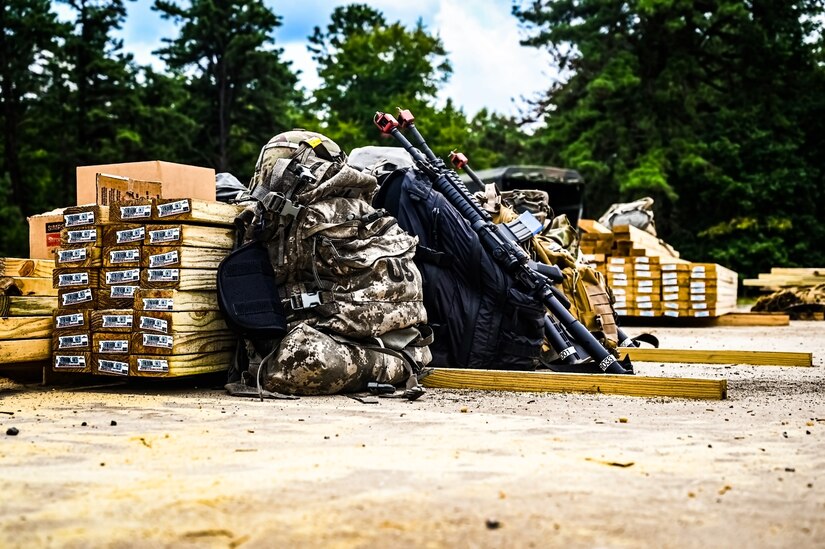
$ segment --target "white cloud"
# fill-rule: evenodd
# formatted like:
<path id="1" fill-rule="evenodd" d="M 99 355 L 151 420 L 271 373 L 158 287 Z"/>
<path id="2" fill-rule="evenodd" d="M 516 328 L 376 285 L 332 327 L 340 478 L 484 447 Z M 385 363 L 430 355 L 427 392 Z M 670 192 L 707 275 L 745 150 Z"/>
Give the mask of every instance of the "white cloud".
<path id="1" fill-rule="evenodd" d="M 310 53 L 307 49 L 307 42 L 290 42 L 277 44 L 284 50 L 283 58 L 292 62 L 292 69 L 301 71 L 299 75 L 299 86 L 303 87 L 309 90 L 313 90 L 320 86 L 322 80 L 318 77 L 316 64 L 313 60 Z"/>

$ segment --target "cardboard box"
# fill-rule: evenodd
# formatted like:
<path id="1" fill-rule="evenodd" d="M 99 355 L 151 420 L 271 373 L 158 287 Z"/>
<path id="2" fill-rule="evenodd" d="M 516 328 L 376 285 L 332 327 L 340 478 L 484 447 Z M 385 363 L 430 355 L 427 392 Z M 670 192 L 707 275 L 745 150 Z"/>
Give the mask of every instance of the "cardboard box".
<path id="1" fill-rule="evenodd" d="M 96 174 L 96 196 L 95 203 L 104 206 L 109 206 L 113 203 L 141 198 L 160 198 L 162 195 L 162 183 L 157 181 L 147 181 L 126 177 L 101 173 Z"/>
<path id="2" fill-rule="evenodd" d="M 77 180 L 77 205 L 98 203 L 97 173 L 125 177 L 146 182 L 162 182 L 162 198 L 195 198 L 212 201 L 216 201 L 216 185 L 214 169 L 159 161 L 138 162 L 87 166 L 80 166 L 76 168 Z"/>
<path id="3" fill-rule="evenodd" d="M 54 250 L 61 246 L 61 231 L 64 226 L 63 209 L 57 209 L 52 211 L 28 217 L 30 249 L 29 254 L 29 258 L 36 259 L 54 259 Z"/>

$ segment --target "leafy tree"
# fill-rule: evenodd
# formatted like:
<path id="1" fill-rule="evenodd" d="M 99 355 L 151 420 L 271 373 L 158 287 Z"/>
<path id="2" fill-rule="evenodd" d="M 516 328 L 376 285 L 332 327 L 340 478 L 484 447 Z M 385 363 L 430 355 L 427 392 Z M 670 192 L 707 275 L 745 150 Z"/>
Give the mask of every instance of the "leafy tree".
<path id="1" fill-rule="evenodd" d="M 291 127 L 300 94 L 296 89 L 297 78 L 291 71 L 289 63 L 282 60 L 282 50 L 274 47 L 273 33 L 282 20 L 259 0 L 228 0 L 220 2 L 209 0 L 193 0 L 184 7 L 173 1 L 156 0 L 154 7 L 165 18 L 181 24 L 180 35 L 174 39 L 165 39 L 166 46 L 157 51 L 174 73 L 185 80 L 188 99 L 182 108 L 188 118 L 197 122 L 198 127 L 186 160 L 193 163 L 205 163 L 219 171 L 233 171 L 239 176 L 250 176 L 257 155 L 262 145 L 273 135 Z"/>
<path id="2" fill-rule="evenodd" d="M 420 19 L 412 29 L 407 29 L 400 22 L 388 23 L 382 13 L 364 4 L 354 4 L 335 8 L 326 29 L 316 27 L 310 38 L 308 48 L 319 67 L 319 75 L 324 82 L 313 94 L 313 107 L 322 122 L 324 131 L 345 149 L 377 142 L 378 135 L 372 123 L 375 110 L 394 111 L 395 107 L 401 105 L 414 111 L 424 125 L 434 110 L 435 97 L 440 85 L 448 79 L 452 71 L 440 38 L 429 34 Z M 457 112 L 452 105 L 448 105 L 444 114 L 448 119 Z"/>
<path id="3" fill-rule="evenodd" d="M 750 274 L 780 264 L 808 263 L 825 259 L 815 243 L 825 237 L 820 226 L 808 224 L 822 215 L 822 161 L 812 152 L 822 145 L 821 65 L 821 0 L 801 0 L 779 3 L 762 0 L 744 3 L 733 0 L 640 0 L 618 3 L 607 0 L 561 0 L 556 2 L 540 1 L 514 7 L 514 13 L 532 31 L 525 44 L 549 49 L 563 78 L 548 90 L 545 100 L 537 105 L 547 125 L 532 142 L 534 154 L 581 171 L 588 181 L 588 199 L 596 216 L 612 201 L 650 195 L 658 200 L 657 227 L 689 258 L 721 261 Z"/>

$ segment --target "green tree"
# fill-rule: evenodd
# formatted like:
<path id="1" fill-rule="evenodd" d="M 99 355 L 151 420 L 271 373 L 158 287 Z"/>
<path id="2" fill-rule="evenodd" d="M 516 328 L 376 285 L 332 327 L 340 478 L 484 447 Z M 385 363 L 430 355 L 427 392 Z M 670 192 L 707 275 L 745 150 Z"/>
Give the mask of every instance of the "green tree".
<path id="1" fill-rule="evenodd" d="M 598 215 L 610 202 L 651 194 L 657 201 L 657 226 L 689 259 L 721 261 L 748 273 L 778 265 L 825 260 L 816 243 L 824 238 L 822 226 L 809 223 L 822 215 L 822 162 L 812 151 L 822 145 L 822 96 L 821 31 L 822 0 L 801 0 L 779 3 L 762 0 L 744 3 L 733 0 L 640 0 L 618 3 L 607 0 L 536 1 L 513 9 L 515 14 L 532 31 L 525 44 L 550 50 L 563 80 L 550 88 L 538 106 L 546 124 L 532 142 L 532 151 L 546 160 L 580 170 L 585 176 L 591 215 Z"/>
<path id="2" fill-rule="evenodd" d="M 233 171 L 239 177 L 250 176 L 260 147 L 273 135 L 290 128 L 302 95 L 296 89 L 297 78 L 282 57 L 282 50 L 275 47 L 273 33 L 282 20 L 259 0 L 230 0 L 219 2 L 208 0 L 193 0 L 185 6 L 166 0 L 156 0 L 154 7 L 163 17 L 182 24 L 178 38 L 163 40 L 167 45 L 157 52 L 175 74 L 185 79 L 188 98 L 183 110 L 187 116 L 198 124 L 187 160 L 193 163 L 205 163 L 219 171 Z"/>
<path id="3" fill-rule="evenodd" d="M 412 29 L 408 29 L 399 22 L 388 23 L 382 13 L 363 3 L 334 8 L 329 25 L 323 30 L 317 26 L 310 38 L 308 48 L 318 65 L 322 84 L 313 94 L 313 109 L 322 122 L 322 130 L 347 150 L 354 147 L 377 142 L 379 137 L 371 122 L 377 109 L 394 112 L 396 106 L 401 105 L 414 111 L 424 127 L 434 112 L 435 97 L 440 85 L 447 81 L 452 71 L 440 38 L 429 33 L 420 20 Z M 450 104 L 444 113 L 448 119 L 456 112 Z"/>

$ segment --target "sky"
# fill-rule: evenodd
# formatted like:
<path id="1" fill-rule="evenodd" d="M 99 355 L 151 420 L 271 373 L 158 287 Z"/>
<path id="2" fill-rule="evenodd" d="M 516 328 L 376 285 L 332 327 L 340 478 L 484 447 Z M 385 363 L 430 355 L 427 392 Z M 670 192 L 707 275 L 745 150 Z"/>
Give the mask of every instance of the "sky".
<path id="1" fill-rule="evenodd" d="M 471 116 L 483 108 L 509 115 L 517 115 L 525 106 L 524 98 L 532 98 L 549 87 L 553 73 L 548 55 L 534 48 L 523 47 L 518 43 L 524 35 L 511 11 L 512 0 L 358 0 L 382 11 L 389 22 L 400 21 L 410 28 L 420 18 L 428 30 L 441 37 L 454 70 L 452 76 L 439 92 L 439 102 L 443 103 L 449 96 Z M 284 50 L 284 57 L 293 63 L 293 69 L 300 71 L 300 85 L 310 90 L 318 86 L 319 82 L 315 66 L 306 48 L 307 39 L 315 26 L 326 27 L 333 8 L 353 2 L 335 0 L 265 0 L 266 4 L 282 18 L 282 26 L 275 31 L 275 44 Z M 173 22 L 162 20 L 157 12 L 151 10 L 152 0 L 138 0 L 126 3 L 129 13 L 123 29 L 116 34 L 123 40 L 125 50 L 133 54 L 138 63 L 152 65 L 160 70 L 164 64 L 151 53 L 162 45 L 161 38 L 177 36 Z M 57 13 L 67 13 L 64 6 L 56 5 Z"/>

